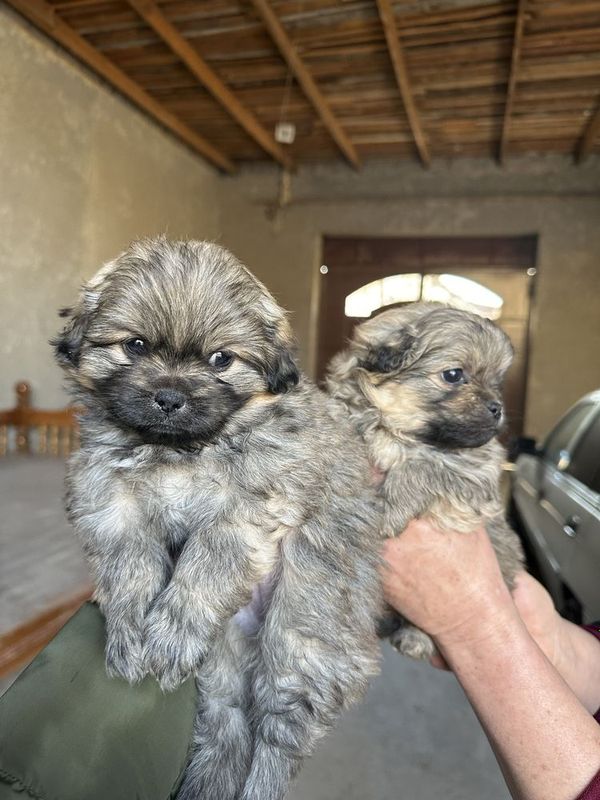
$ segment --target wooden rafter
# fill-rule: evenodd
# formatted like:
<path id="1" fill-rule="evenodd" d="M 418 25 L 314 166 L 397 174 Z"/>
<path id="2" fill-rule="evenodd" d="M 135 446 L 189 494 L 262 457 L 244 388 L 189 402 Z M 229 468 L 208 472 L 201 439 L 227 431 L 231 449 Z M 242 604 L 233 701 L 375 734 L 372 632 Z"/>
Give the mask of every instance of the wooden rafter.
<path id="1" fill-rule="evenodd" d="M 526 8 L 527 0 L 517 0 L 517 10 L 514 33 L 509 77 L 504 112 L 502 130 L 499 144 L 498 155 L 498 159 L 500 163 L 504 162 L 506 156 L 509 138 L 509 131 L 512 112 L 516 91 L 517 80 L 522 46 L 524 27 L 526 16 Z"/>
<path id="2" fill-rule="evenodd" d="M 397 83 L 415 143 L 422 163 L 427 167 L 431 163 L 431 159 L 427 143 L 415 102 L 412 88 L 400 39 L 393 8 L 390 0 L 377 0 L 377 5 Z"/>
<path id="3" fill-rule="evenodd" d="M 388 0 L 394 11 L 414 97 L 430 154 L 453 158 L 499 156 L 503 129 L 502 155 L 532 152 L 587 155 L 600 145 L 598 78 L 600 71 L 600 31 L 599 0 L 557 0 L 528 3 L 524 23 L 517 19 L 518 0 L 472 0 L 468 3 L 412 3 L 413 11 L 400 12 L 401 0 Z M 280 147 L 297 162 L 334 156 L 345 140 L 365 158 L 409 158 L 418 155 L 409 122 L 399 125 L 400 91 L 391 74 L 391 63 L 376 2 L 315 0 L 308 2 L 265 1 L 276 21 L 283 25 L 301 62 L 320 89 L 337 124 L 327 128 L 318 116 L 306 81 L 298 87 L 309 99 L 295 97 L 294 120 L 299 129 L 310 131 L 316 118 L 320 124 L 292 148 Z M 165 113 L 156 118 L 180 135 L 198 130 L 228 160 L 247 161 L 270 158 L 207 90 L 201 90 L 198 78 L 128 3 L 93 0 L 10 0 L 11 4 L 49 34 L 61 21 L 88 44 L 94 57 L 90 65 L 101 73 L 94 50 L 102 54 L 115 69 L 105 77 L 125 95 L 122 82 L 111 80 L 119 68 L 127 73 L 132 99 L 150 114 L 160 107 Z M 209 0 L 202 2 L 152 0 L 184 39 L 216 70 L 220 79 L 273 135 L 269 121 L 279 118 L 283 83 L 289 68 L 282 53 L 288 43 L 280 37 L 273 45 L 279 58 L 263 45 L 269 32 L 258 0 Z M 513 53 L 514 39 L 522 39 L 522 47 Z M 86 62 L 90 52 L 72 51 Z"/>
<path id="4" fill-rule="evenodd" d="M 236 170 L 233 162 L 222 152 L 188 126 L 150 95 L 113 63 L 91 45 L 63 20 L 45 0 L 7 0 L 13 7 L 35 25 L 85 63 L 117 89 L 190 146 L 194 150 L 222 170 L 232 173 Z"/>
<path id="5" fill-rule="evenodd" d="M 128 0 L 130 4 L 146 22 L 183 62 L 194 75 L 222 106 L 260 146 L 283 166 L 289 169 L 293 167 L 292 159 L 274 139 L 249 109 L 244 106 L 238 98 L 220 78 L 190 43 L 165 16 L 154 0 Z"/>
<path id="6" fill-rule="evenodd" d="M 600 135 L 600 103 L 599 103 L 594 114 L 592 116 L 578 144 L 576 155 L 576 158 L 578 162 L 583 160 L 590 152 L 596 140 Z"/>
<path id="7" fill-rule="evenodd" d="M 304 93 L 311 103 L 334 140 L 344 155 L 355 168 L 360 168 L 360 159 L 353 144 L 332 111 L 328 102 L 322 93 L 281 23 L 269 4 L 268 0 L 252 0 L 253 5 L 263 21 L 280 52 L 302 89 Z"/>

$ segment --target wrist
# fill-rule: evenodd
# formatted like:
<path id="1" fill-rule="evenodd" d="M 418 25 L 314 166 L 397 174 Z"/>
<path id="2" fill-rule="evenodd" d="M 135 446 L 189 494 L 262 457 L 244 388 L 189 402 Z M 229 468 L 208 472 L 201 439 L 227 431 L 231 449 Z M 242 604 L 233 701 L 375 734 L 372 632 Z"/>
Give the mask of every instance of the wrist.
<path id="1" fill-rule="evenodd" d="M 514 640 L 515 633 L 522 637 L 526 633 L 506 587 L 502 584 L 495 592 L 489 593 L 470 605 L 468 614 L 462 616 L 450 627 L 432 635 L 443 654 L 451 658 L 455 652 L 459 656 L 464 652 L 488 652 L 492 649 L 505 647 Z"/>

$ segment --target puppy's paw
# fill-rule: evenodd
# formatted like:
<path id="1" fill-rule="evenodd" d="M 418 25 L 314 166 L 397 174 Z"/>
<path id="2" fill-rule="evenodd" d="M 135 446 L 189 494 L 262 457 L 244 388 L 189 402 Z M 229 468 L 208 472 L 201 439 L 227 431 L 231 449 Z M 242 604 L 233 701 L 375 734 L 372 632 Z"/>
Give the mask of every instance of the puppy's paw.
<path id="1" fill-rule="evenodd" d="M 206 654 L 206 643 L 203 637 L 198 634 L 186 618 L 180 606 L 169 594 L 167 589 L 149 613 L 145 623 L 143 656 L 145 664 L 155 676 L 164 691 L 172 691 L 191 675 L 202 663 Z"/>
<path id="2" fill-rule="evenodd" d="M 142 636 L 141 631 L 134 627 L 124 627 L 117 630 L 112 630 L 107 634 L 106 655 L 106 667 L 109 677 L 121 677 L 131 684 L 139 683 L 149 673 L 144 660 Z"/>
<path id="3" fill-rule="evenodd" d="M 430 660 L 436 652 L 436 649 L 432 639 L 424 632 L 412 626 L 403 626 L 394 632 L 390 637 L 390 642 L 395 649 L 402 654 L 418 660 Z"/>

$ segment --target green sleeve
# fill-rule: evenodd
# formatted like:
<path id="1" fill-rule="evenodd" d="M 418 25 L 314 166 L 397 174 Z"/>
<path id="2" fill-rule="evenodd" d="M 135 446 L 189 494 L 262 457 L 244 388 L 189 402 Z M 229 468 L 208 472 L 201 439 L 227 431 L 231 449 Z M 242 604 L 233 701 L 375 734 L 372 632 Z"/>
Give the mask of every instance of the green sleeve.
<path id="1" fill-rule="evenodd" d="M 189 680 L 174 693 L 163 694 L 155 680 L 147 677 L 139 686 L 131 687 L 124 680 L 107 678 L 104 662 L 104 621 L 96 606 L 86 603 L 0 699 L 0 800 L 167 800 L 175 794 L 184 769 L 195 716 L 196 692 L 193 681 Z"/>

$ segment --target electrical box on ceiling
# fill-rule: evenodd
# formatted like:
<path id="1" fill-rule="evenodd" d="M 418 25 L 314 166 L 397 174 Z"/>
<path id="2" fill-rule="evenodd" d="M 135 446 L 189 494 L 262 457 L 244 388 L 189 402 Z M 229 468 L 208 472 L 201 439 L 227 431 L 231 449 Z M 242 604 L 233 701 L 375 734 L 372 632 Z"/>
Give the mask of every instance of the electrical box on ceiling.
<path id="1" fill-rule="evenodd" d="M 281 122 L 276 124 L 275 131 L 275 140 L 280 143 L 285 144 L 291 144 L 294 142 L 296 134 L 296 127 L 293 123 Z"/>

